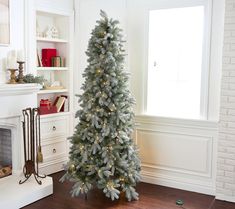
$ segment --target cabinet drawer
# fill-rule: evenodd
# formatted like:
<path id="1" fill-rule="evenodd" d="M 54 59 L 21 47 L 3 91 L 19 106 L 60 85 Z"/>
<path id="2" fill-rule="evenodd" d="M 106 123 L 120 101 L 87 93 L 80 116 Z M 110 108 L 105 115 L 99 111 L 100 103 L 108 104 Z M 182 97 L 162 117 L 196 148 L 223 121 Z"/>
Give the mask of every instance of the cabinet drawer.
<path id="1" fill-rule="evenodd" d="M 67 155 L 67 141 L 65 140 L 63 141 L 61 141 L 46 145 L 42 145 L 42 151 L 44 162 L 45 163 L 49 161 L 54 160 L 59 158 L 64 157 Z"/>
<path id="2" fill-rule="evenodd" d="M 44 118 L 42 118 L 41 121 L 41 138 L 44 139 L 52 138 L 64 135 L 67 136 L 68 136 L 69 130 L 69 117 L 65 116 L 60 116 L 62 117 Z"/>
<path id="3" fill-rule="evenodd" d="M 50 163 L 39 164 L 39 173 L 42 174 L 50 175 L 50 174 L 58 172 L 64 170 L 64 164 L 68 161 L 64 159 L 61 159 L 61 161 Z"/>

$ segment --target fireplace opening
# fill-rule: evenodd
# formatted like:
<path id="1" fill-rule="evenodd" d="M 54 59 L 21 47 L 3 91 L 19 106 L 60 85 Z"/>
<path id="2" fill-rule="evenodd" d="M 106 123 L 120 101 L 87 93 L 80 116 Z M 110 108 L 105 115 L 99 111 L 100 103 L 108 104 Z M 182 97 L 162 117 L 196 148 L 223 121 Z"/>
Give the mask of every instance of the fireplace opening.
<path id="1" fill-rule="evenodd" d="M 2 178 L 8 176 L 12 174 L 12 142 L 11 138 L 12 138 L 11 130 L 9 129 L 0 128 L 0 178 Z"/>

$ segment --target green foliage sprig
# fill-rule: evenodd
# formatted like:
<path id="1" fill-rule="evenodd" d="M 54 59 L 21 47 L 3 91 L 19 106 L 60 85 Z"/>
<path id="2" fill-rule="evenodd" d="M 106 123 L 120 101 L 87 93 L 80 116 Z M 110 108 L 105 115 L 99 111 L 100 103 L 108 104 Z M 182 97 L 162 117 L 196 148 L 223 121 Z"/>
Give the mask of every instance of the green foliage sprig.
<path id="1" fill-rule="evenodd" d="M 32 74 L 26 74 L 25 76 L 24 74 L 23 81 L 26 83 L 37 83 L 43 85 L 43 83 L 47 80 L 42 76 L 35 76 Z"/>

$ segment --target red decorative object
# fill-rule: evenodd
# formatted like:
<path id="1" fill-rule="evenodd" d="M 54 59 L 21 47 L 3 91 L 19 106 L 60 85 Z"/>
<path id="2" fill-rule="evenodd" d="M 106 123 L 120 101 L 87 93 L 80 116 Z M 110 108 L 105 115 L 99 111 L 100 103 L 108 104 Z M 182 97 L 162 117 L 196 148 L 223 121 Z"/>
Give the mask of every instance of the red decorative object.
<path id="1" fill-rule="evenodd" d="M 48 99 L 41 99 L 40 102 L 40 107 L 47 107 L 49 109 L 51 105 L 51 101 Z"/>
<path id="2" fill-rule="evenodd" d="M 50 101 L 47 99 L 41 99 L 40 101 L 39 114 L 41 115 L 48 114 L 57 113 L 57 109 L 56 106 L 52 105 Z"/>
<path id="3" fill-rule="evenodd" d="M 51 67 L 52 65 L 52 57 L 56 57 L 57 55 L 57 50 L 52 48 L 45 48 L 47 49 L 42 49 L 42 65 L 45 67 Z"/>

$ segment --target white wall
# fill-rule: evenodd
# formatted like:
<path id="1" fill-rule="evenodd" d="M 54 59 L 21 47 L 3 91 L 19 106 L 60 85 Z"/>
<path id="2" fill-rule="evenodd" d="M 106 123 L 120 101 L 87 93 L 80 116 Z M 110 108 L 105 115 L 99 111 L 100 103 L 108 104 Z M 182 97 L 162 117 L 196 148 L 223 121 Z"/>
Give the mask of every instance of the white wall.
<path id="1" fill-rule="evenodd" d="M 9 51 L 14 50 L 20 49 L 24 49 L 24 0 L 10 0 L 10 45 L 8 46 L 1 46 L 0 44 L 0 84 L 6 82 L 9 78 L 9 74 L 6 70 L 6 58 Z"/>
<path id="2" fill-rule="evenodd" d="M 104 10 L 107 14 L 107 15 L 120 21 L 120 26 L 124 31 L 124 36 L 126 33 L 126 0 L 98 0 L 100 1 L 94 0 L 75 0 L 75 41 L 74 50 L 75 58 L 74 56 L 75 63 L 74 70 L 75 68 L 74 77 L 74 94 L 80 94 L 82 93 L 80 89 L 81 85 L 83 81 L 82 74 L 85 69 L 87 65 L 87 57 L 85 53 L 87 49 L 90 36 L 92 30 L 96 24 L 96 20 L 100 20 L 100 10 Z M 75 109 L 78 107 L 76 98 L 74 102 Z"/>
<path id="3" fill-rule="evenodd" d="M 32 0 L 36 2 L 36 6 L 37 10 L 43 10 L 45 12 L 51 12 L 61 14 L 67 14 L 72 12 L 73 11 L 74 1 L 78 1 L 76 0 L 42 0 Z M 28 1 L 33 1 L 31 0 L 25 0 Z"/>
<path id="4" fill-rule="evenodd" d="M 208 103 L 208 120 L 187 120 L 156 117 L 151 117 L 144 115 L 146 79 L 147 66 L 148 28 L 147 22 L 149 9 L 166 8 L 168 4 L 180 7 L 182 3 L 186 4 L 192 2 L 196 5 L 201 2 L 206 2 L 203 0 L 180 1 L 162 0 L 127 0 L 128 21 L 127 30 L 128 28 L 129 67 L 132 74 L 131 81 L 131 87 L 137 101 L 136 111 L 137 117 L 136 140 L 137 144 L 140 148 L 140 152 L 142 163 L 142 167 L 143 181 L 199 192 L 210 194 L 215 194 L 217 136 L 218 132 L 220 86 L 221 66 L 223 38 L 223 10 L 224 7 L 223 0 L 213 0 L 213 7 L 211 12 L 212 18 L 212 27 L 210 39 L 211 45 L 210 49 L 211 53 L 209 64 L 210 77 L 208 87 L 209 96 Z M 209 27 L 208 32 L 211 32 Z"/>
<path id="5" fill-rule="evenodd" d="M 139 114 L 143 113 L 144 100 L 143 102 L 144 95 L 143 90 L 145 86 L 144 79 L 144 71 L 146 71 L 147 61 L 146 51 L 147 27 L 143 13 L 150 6 L 157 3 L 160 5 L 166 2 L 165 0 L 123 0 L 119 1 L 111 0 L 75 0 L 75 60 L 74 89 L 75 93 L 82 93 L 80 88 L 83 81 L 82 74 L 87 65 L 85 53 L 92 28 L 94 28 L 95 22 L 99 17 L 99 10 L 103 9 L 111 16 L 120 20 L 122 28 L 127 35 L 128 47 L 128 68 L 131 72 L 131 89 L 137 101 L 136 112 L 137 115 L 136 120 L 137 126 L 135 138 L 137 144 L 140 148 L 140 153 L 142 161 L 142 167 L 143 181 L 189 190 L 210 194 L 215 194 L 216 158 L 218 126 L 220 85 L 220 81 L 223 33 L 220 28 L 223 28 L 223 0 L 215 0 L 213 6 L 213 10 L 212 23 L 213 27 L 211 39 L 211 48 L 210 71 L 211 75 L 209 83 L 209 93 L 210 91 L 208 118 L 211 121 L 200 121 L 147 117 Z M 77 108 L 77 99 L 75 99 L 75 105 Z M 176 5 L 178 1 L 174 1 Z"/>
<path id="6" fill-rule="evenodd" d="M 142 116 L 137 116 L 136 121 L 138 126 L 137 127 L 135 140 L 140 148 L 140 154 L 142 159 L 143 171 L 143 180 L 147 182 L 207 193 L 211 194 L 215 194 L 215 179 L 216 171 L 215 164 L 216 160 L 217 138 L 217 122 L 184 120 L 160 118 L 154 118 Z M 95 22 L 99 17 L 99 12 L 101 8 L 110 16 L 120 20 L 121 26 L 124 30 L 124 34 L 128 34 L 128 58 L 129 68 L 132 74 L 131 84 L 131 88 L 137 100 L 136 114 L 142 113 L 143 107 L 143 74 L 146 64 L 146 47 L 143 42 L 146 41 L 146 26 L 141 15 L 144 8 L 142 4 L 152 0 L 74 0 L 74 6 L 72 0 L 59 0 L 59 12 L 72 10 L 75 5 L 75 31 L 74 56 L 75 63 L 74 70 L 74 94 L 81 93 L 80 87 L 83 81 L 82 74 L 87 65 L 85 53 L 92 28 L 94 28 Z M 221 119 L 219 157 L 218 161 L 219 165 L 217 183 L 217 197 L 226 197 L 218 195 L 228 195 L 233 198 L 235 194 L 234 189 L 234 185 L 228 185 L 226 182 L 231 180 L 225 165 L 229 162 L 234 165 L 234 161 L 230 161 L 221 156 L 232 156 L 228 148 L 220 145 L 225 142 L 229 146 L 233 145 L 233 131 L 229 128 L 233 123 L 233 110 L 230 108 L 233 107 L 233 96 L 223 95 L 225 93 L 231 93 L 234 81 L 232 76 L 235 75 L 231 71 L 234 66 L 234 51 L 227 50 L 234 50 L 233 36 L 234 34 L 233 18 L 234 0 L 227 0 L 227 16 L 225 28 L 225 42 L 223 80 L 221 102 L 222 106 L 221 111 Z M 4 61 L 9 50 L 27 48 L 28 57 L 34 49 L 30 47 L 32 39 L 34 33 L 27 24 L 29 19 L 33 18 L 32 7 L 48 9 L 48 11 L 58 5 L 58 0 L 11 0 L 11 44 L 7 47 L 0 46 L 0 83 L 6 82 L 5 75 L 5 66 Z M 212 55 L 210 64 L 212 77 L 210 77 L 210 87 L 216 90 L 211 95 L 209 105 L 214 106 L 213 101 L 215 101 L 215 108 L 209 112 L 210 119 L 214 121 L 218 119 L 217 113 L 219 105 L 218 98 L 220 85 L 218 79 L 220 75 L 221 37 L 221 27 L 223 27 L 223 13 L 219 13 L 223 10 L 223 0 L 214 0 L 214 7 L 213 22 L 216 26 L 212 31 Z M 77 99 L 74 100 L 75 105 L 77 108 Z M 231 131 L 223 134 L 224 130 Z M 24 14 L 26 14 L 26 20 L 24 20 Z M 158 2 L 164 2 L 164 0 L 159 0 Z"/>
<path id="7" fill-rule="evenodd" d="M 234 73 L 235 65 L 235 0 L 226 0 L 225 20 L 224 31 L 224 37 L 223 60 L 223 66 L 221 92 L 220 124 L 219 129 L 218 154 L 217 179 L 216 184 L 217 188 L 216 193 L 216 198 L 219 199 L 235 202 L 235 129 L 234 131 L 235 125 L 235 71 Z"/>

